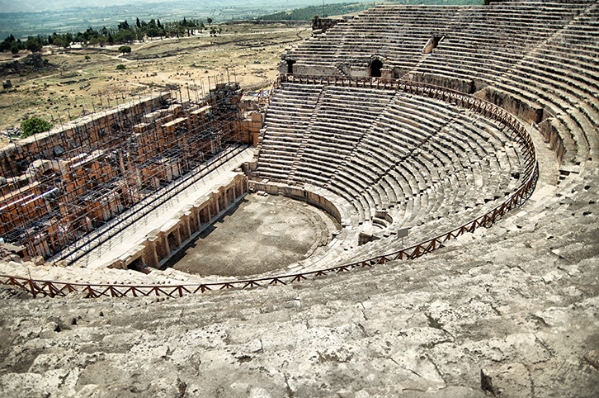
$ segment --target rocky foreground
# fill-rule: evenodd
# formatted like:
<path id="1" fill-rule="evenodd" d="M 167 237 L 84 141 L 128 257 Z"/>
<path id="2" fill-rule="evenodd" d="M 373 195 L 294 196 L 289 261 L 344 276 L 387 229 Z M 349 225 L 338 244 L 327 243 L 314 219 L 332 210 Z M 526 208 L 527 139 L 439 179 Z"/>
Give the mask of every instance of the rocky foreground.
<path id="1" fill-rule="evenodd" d="M 493 227 L 461 237 L 436 253 L 408 262 L 396 262 L 361 271 L 327 277 L 310 282 L 241 291 L 214 292 L 178 299 L 147 298 L 139 299 L 32 299 L 25 293 L 5 286 L 0 303 L 0 396 L 11 397 L 156 397 L 485 397 L 599 397 L 599 203 L 599 172 L 596 164 L 588 163 L 585 171 L 564 181 L 556 192 L 529 202 Z"/>

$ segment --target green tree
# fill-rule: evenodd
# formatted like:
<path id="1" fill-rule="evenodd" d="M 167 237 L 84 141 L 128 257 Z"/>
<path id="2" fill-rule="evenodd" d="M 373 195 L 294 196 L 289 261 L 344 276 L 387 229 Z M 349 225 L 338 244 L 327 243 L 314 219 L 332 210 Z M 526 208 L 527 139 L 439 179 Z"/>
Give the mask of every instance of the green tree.
<path id="1" fill-rule="evenodd" d="M 114 41 L 120 43 L 129 42 L 133 41 L 135 37 L 134 33 L 130 30 L 120 30 L 114 34 Z"/>
<path id="2" fill-rule="evenodd" d="M 11 53 L 14 55 L 18 54 L 19 50 L 19 48 L 17 44 L 13 44 L 11 47 Z"/>
<path id="3" fill-rule="evenodd" d="M 57 46 L 67 48 L 70 44 L 64 37 L 60 36 L 55 36 L 53 39 L 53 44 Z"/>
<path id="4" fill-rule="evenodd" d="M 127 53 L 131 53 L 131 47 L 129 46 L 120 46 L 118 50 L 119 52 L 123 54 Z"/>
<path id="5" fill-rule="evenodd" d="M 127 67 L 123 64 L 120 64 L 116 66 L 116 69 L 119 70 L 125 70 L 126 68 Z"/>
<path id="6" fill-rule="evenodd" d="M 35 52 L 39 52 L 42 48 L 42 46 L 37 40 L 33 39 L 29 39 L 26 43 L 26 48 L 33 53 Z"/>
<path id="7" fill-rule="evenodd" d="M 30 118 L 26 120 L 21 123 L 21 127 L 22 133 L 21 138 L 25 138 L 35 134 L 50 130 L 53 126 L 45 120 L 40 118 L 34 117 L 35 118 Z"/>
<path id="8" fill-rule="evenodd" d="M 213 19 L 209 17 L 207 19 L 207 23 L 210 24 L 213 22 Z"/>

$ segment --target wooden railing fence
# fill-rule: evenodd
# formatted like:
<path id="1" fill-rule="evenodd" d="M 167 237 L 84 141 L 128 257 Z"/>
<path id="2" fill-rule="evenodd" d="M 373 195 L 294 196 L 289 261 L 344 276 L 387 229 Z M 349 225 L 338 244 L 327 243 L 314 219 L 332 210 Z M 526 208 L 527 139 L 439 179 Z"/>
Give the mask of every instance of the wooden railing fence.
<path id="1" fill-rule="evenodd" d="M 523 150 L 525 163 L 525 168 L 521 186 L 501 203 L 485 214 L 478 217 L 445 233 L 426 240 L 410 247 L 358 261 L 320 270 L 253 279 L 196 284 L 161 285 L 92 284 L 37 280 L 7 275 L 0 275 L 0 284 L 18 286 L 37 296 L 64 296 L 76 292 L 89 298 L 106 297 L 133 297 L 156 296 L 181 297 L 185 295 L 237 288 L 242 289 L 272 285 L 285 285 L 385 263 L 389 261 L 414 259 L 441 248 L 445 242 L 482 227 L 489 227 L 509 211 L 521 205 L 533 193 L 538 176 L 538 166 L 534 144 L 525 127 L 517 118 L 502 108 L 481 99 L 456 91 L 417 82 L 363 78 L 320 76 L 281 75 L 276 82 L 277 87 L 284 83 L 317 84 L 397 90 L 433 98 L 458 105 L 500 122 L 509 127 L 514 134 L 516 140 Z"/>

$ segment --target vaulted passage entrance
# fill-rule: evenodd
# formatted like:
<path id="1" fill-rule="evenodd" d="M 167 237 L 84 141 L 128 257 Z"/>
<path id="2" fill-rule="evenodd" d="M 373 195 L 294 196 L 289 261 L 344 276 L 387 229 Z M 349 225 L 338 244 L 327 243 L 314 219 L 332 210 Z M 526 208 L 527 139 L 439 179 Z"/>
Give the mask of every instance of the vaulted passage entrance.
<path id="1" fill-rule="evenodd" d="M 381 77 L 381 69 L 383 65 L 382 61 L 376 59 L 371 62 L 370 69 L 370 76 L 373 77 Z"/>
<path id="2" fill-rule="evenodd" d="M 293 65 L 294 65 L 296 61 L 294 60 L 287 60 L 287 73 L 289 74 L 293 74 Z"/>

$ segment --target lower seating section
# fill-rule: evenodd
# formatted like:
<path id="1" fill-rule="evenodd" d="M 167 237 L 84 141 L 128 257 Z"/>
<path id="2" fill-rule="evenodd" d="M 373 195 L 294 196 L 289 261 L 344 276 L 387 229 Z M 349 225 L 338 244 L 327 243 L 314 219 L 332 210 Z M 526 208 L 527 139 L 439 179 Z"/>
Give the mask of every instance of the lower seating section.
<path id="1" fill-rule="evenodd" d="M 351 153 L 360 145 L 361 141 L 385 107 L 394 96 L 395 91 L 384 91 L 373 89 L 360 89 L 332 86 L 326 87 L 317 106 L 318 113 L 313 116 L 313 121 L 305 133 L 301 148 L 301 152 L 297 158 L 297 168 L 293 181 L 298 182 L 307 182 L 318 185 L 326 183 L 337 169 L 341 167 Z"/>
<path id="2" fill-rule="evenodd" d="M 295 84 L 289 84 L 276 91 L 265 118 L 265 129 L 264 142 L 259 153 L 259 174 L 264 177 L 285 180 L 290 170 L 293 160 L 300 146 L 302 137 L 309 124 L 315 109 L 318 98 L 323 89 L 321 85 L 312 86 Z"/>
<path id="3" fill-rule="evenodd" d="M 284 163 L 273 157 L 260 154 L 257 169 L 260 177 L 272 178 L 271 170 L 277 170 L 276 179 L 296 185 L 312 185 L 327 190 L 351 204 L 350 224 L 359 231 L 375 236 L 394 235 L 399 228 L 414 227 L 441 232 L 481 214 L 516 190 L 523 169 L 521 152 L 507 127 L 458 106 L 430 98 L 406 93 L 372 89 L 326 86 L 317 93 L 311 93 L 298 84 L 285 83 L 270 105 L 276 109 L 282 108 L 287 96 L 295 100 L 302 94 L 319 96 L 311 120 L 306 122 L 307 116 L 300 112 L 289 113 L 289 127 L 307 126 L 304 132 L 286 149 L 278 147 L 285 144 L 271 131 L 272 125 L 267 123 L 261 148 L 269 153 L 287 153 Z M 315 98 L 303 101 L 314 105 Z"/>

